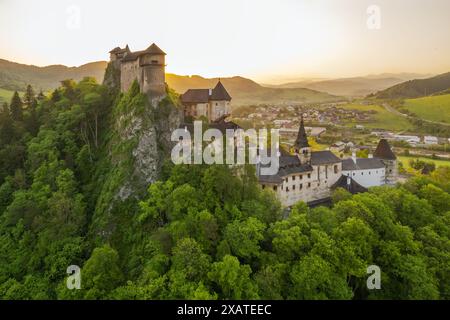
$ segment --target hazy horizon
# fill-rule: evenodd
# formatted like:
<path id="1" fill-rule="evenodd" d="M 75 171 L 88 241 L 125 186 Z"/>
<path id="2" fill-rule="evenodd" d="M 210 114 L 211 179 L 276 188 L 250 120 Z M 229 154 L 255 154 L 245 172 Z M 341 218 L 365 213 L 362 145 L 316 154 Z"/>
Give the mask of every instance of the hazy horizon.
<path id="1" fill-rule="evenodd" d="M 140 2 L 135 0 L 123 1 L 53 0 L 34 2 L 23 0 L 0 0 L 0 58 L 20 63 L 42 66 L 53 65 L 79 66 L 87 63 L 109 59 L 108 51 L 117 46 L 129 45 L 131 50 L 142 50 L 155 41 L 167 54 L 167 72 L 183 75 L 200 75 L 208 78 L 217 77 L 242 76 L 262 83 L 275 84 L 314 78 L 340 78 L 389 73 L 439 74 L 450 71 L 450 42 L 446 40 L 450 24 L 450 2 L 443 0 L 425 1 L 389 0 L 344 0 L 339 2 L 327 0 L 287 0 L 281 1 L 231 0 L 213 3 L 205 0 Z M 378 5 L 373 12 L 372 4 Z"/>

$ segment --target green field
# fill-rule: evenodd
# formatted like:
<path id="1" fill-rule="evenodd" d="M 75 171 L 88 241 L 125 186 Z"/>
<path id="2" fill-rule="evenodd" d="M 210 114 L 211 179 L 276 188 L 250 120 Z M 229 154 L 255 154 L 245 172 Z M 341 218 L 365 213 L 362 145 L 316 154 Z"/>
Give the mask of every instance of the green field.
<path id="1" fill-rule="evenodd" d="M 433 121 L 445 122 L 450 123 L 450 94 L 445 95 L 431 96 L 422 98 L 410 99 L 405 100 L 404 108 L 408 110 L 416 115 L 420 118 Z"/>
<path id="2" fill-rule="evenodd" d="M 379 105 L 368 105 L 352 103 L 352 104 L 343 105 L 338 107 L 352 110 L 369 111 L 373 110 L 377 112 L 371 116 L 373 120 L 368 122 L 363 122 L 351 121 L 346 124 L 353 126 L 359 124 L 363 125 L 368 128 L 378 128 L 382 129 L 399 131 L 411 129 L 412 125 L 406 118 L 388 111 L 383 107 Z"/>
<path id="3" fill-rule="evenodd" d="M 445 166 L 450 166 L 450 160 L 439 160 L 421 157 L 409 156 L 398 156 L 398 159 L 402 162 L 405 169 L 410 169 L 409 161 L 413 159 L 418 159 L 422 161 L 429 162 L 434 162 L 436 166 L 436 167 Z"/>
<path id="4" fill-rule="evenodd" d="M 9 103 L 14 93 L 13 91 L 8 90 L 0 88 L 0 103 L 3 104 L 3 102 L 7 102 Z"/>

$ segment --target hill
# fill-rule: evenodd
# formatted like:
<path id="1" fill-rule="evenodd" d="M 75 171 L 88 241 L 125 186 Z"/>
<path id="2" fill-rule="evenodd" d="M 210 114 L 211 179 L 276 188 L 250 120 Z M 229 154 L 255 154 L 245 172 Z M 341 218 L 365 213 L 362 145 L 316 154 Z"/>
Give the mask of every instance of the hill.
<path id="1" fill-rule="evenodd" d="M 237 76 L 228 78 L 221 78 L 222 82 L 233 98 L 233 106 L 253 104 L 274 103 L 305 103 L 326 102 L 342 100 L 342 98 L 322 92 L 305 88 L 280 88 L 266 87 L 246 78 Z M 198 75 L 192 76 L 183 76 L 172 74 L 166 74 L 166 81 L 170 87 L 179 93 L 184 93 L 187 89 L 206 88 L 210 88 L 214 87 L 219 78 L 204 78 Z"/>
<path id="2" fill-rule="evenodd" d="M 100 82 L 102 81 L 107 62 L 103 61 L 93 62 L 77 67 L 69 67 L 62 65 L 52 65 L 43 67 L 21 64 L 1 59 L 0 60 L 0 88 L 12 91 L 16 90 L 20 91 L 24 91 L 27 85 L 30 84 L 39 91 L 39 89 L 46 90 L 53 89 L 59 86 L 61 80 L 72 78 L 77 81 L 81 80 L 84 76 L 91 76 L 96 78 Z"/>
<path id="3" fill-rule="evenodd" d="M 450 72 L 442 74 L 430 78 L 424 79 L 417 79 L 404 82 L 393 86 L 387 89 L 380 91 L 375 94 L 375 98 L 386 99 L 393 99 L 416 98 L 434 94 L 448 89 L 450 88 Z"/>
<path id="4" fill-rule="evenodd" d="M 69 67 L 61 65 L 54 65 L 43 67 L 22 64 L 0 59 L 0 89 L 7 90 L 0 93 L 0 100 L 4 101 L 8 100 L 14 90 L 24 91 L 27 85 L 30 84 L 37 90 L 41 89 L 45 91 L 58 87 L 61 80 L 71 78 L 78 81 L 87 76 L 91 76 L 96 78 L 98 82 L 102 82 L 107 63 L 103 61 L 94 62 L 83 65 L 79 67 Z M 229 78 L 222 78 L 222 81 L 233 98 L 233 105 L 237 105 L 267 103 L 307 103 L 336 101 L 342 98 L 314 90 L 302 88 L 271 88 L 265 87 L 249 79 L 237 76 Z M 166 82 L 179 93 L 183 93 L 190 88 L 210 88 L 214 87 L 219 78 L 204 78 L 200 76 L 183 76 L 172 74 L 166 74 Z"/>
<path id="5" fill-rule="evenodd" d="M 369 75 L 362 77 L 354 77 L 334 79 L 314 80 L 305 80 L 270 86 L 276 88 L 306 88 L 329 93 L 335 95 L 355 97 L 362 97 L 374 92 L 382 90 L 411 79 L 422 77 L 427 77 L 419 74 L 403 73 L 396 74 L 386 73 L 385 74 L 373 75 Z"/>
<path id="6" fill-rule="evenodd" d="M 424 97 L 423 98 L 409 99 L 405 100 L 403 108 L 404 108 L 418 117 L 422 119 L 433 121 L 450 123 L 450 93 L 445 95 L 439 95 Z"/>

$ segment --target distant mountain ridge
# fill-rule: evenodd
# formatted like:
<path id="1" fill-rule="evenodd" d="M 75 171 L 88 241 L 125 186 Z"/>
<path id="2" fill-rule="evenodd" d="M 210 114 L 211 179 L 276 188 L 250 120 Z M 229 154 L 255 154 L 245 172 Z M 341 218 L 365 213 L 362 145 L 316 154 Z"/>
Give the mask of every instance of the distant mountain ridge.
<path id="1" fill-rule="evenodd" d="M 327 102 L 343 100 L 341 97 L 318 91 L 305 88 L 270 88 L 261 85 L 252 80 L 238 76 L 227 78 L 220 78 L 221 81 L 233 99 L 233 105 L 263 104 L 268 103 L 306 103 Z M 183 93 L 188 89 L 213 88 L 216 84 L 219 78 L 206 78 L 197 75 L 191 76 L 182 76 L 168 73 L 166 76 L 166 81 L 168 85 L 179 93 Z"/>
<path id="2" fill-rule="evenodd" d="M 383 73 L 385 74 L 362 76 L 364 77 L 356 77 L 332 79 L 320 80 L 316 81 L 312 80 L 305 80 L 270 86 L 276 88 L 297 88 L 301 87 L 328 93 L 335 95 L 355 97 L 362 97 L 374 92 L 382 90 L 405 81 L 421 77 L 427 77 L 427 75 L 423 75 L 410 73 L 401 73 L 397 74 L 391 73 Z"/>
<path id="3" fill-rule="evenodd" d="M 430 78 L 424 79 L 417 79 L 403 82 L 381 91 L 378 91 L 374 96 L 375 98 L 386 99 L 411 98 L 415 98 L 448 92 L 446 91 L 450 89 L 450 72 L 442 74 Z"/>
<path id="4" fill-rule="evenodd" d="M 50 90 L 59 86 L 61 80 L 72 78 L 77 81 L 86 76 L 91 76 L 96 78 L 98 82 L 102 83 L 107 63 L 106 61 L 101 61 L 89 63 L 78 67 L 68 67 L 61 65 L 54 65 L 43 67 L 21 64 L 0 59 L 0 88 L 12 91 L 16 90 L 23 91 L 29 83 L 37 90 Z M 303 103 L 326 102 L 341 100 L 343 98 L 314 90 L 302 88 L 267 88 L 249 79 L 238 76 L 221 79 L 227 90 L 231 95 L 233 99 L 233 105 L 272 103 Z M 182 76 L 168 73 L 166 76 L 166 81 L 170 87 L 174 89 L 180 94 L 184 93 L 187 89 L 204 88 L 213 88 L 217 82 L 219 78 L 204 78 L 200 76 Z"/>
<path id="5" fill-rule="evenodd" d="M 101 83 L 108 62 L 102 61 L 88 63 L 78 67 L 69 67 L 62 65 L 52 65 L 43 67 L 21 64 L 2 59 L 0 59 L 0 88 L 8 90 L 13 90 L 24 91 L 27 85 L 30 84 L 37 90 L 47 90 L 55 88 L 60 84 L 60 81 L 71 78 L 77 81 L 88 75 L 94 77 Z"/>

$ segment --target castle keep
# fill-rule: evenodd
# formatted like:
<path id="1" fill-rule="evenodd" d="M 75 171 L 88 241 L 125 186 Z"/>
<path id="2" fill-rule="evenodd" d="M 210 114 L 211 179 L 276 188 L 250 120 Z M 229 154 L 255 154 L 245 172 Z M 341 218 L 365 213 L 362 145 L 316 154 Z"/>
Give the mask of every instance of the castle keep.
<path id="1" fill-rule="evenodd" d="M 165 97 L 166 93 L 165 74 L 165 54 L 157 45 L 153 43 L 146 49 L 141 51 L 131 52 L 128 45 L 124 48 L 117 47 L 110 51 L 110 62 L 115 70 L 120 70 L 120 88 L 121 92 L 127 91 L 131 86 L 135 79 L 138 83 L 140 88 L 140 92 L 147 94 L 152 100 L 159 100 Z"/>

